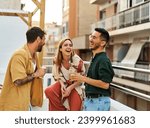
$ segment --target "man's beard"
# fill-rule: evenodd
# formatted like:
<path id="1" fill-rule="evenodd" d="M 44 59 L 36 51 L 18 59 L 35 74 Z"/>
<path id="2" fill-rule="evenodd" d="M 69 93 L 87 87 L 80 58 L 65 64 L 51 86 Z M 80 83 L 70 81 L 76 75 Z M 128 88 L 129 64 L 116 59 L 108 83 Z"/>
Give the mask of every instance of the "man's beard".
<path id="1" fill-rule="evenodd" d="M 37 52 L 41 52 L 43 47 L 43 44 L 42 46 L 38 46 Z"/>
<path id="2" fill-rule="evenodd" d="M 101 45 L 96 45 L 93 47 L 88 48 L 93 51 L 94 50 L 98 49 L 100 46 Z"/>

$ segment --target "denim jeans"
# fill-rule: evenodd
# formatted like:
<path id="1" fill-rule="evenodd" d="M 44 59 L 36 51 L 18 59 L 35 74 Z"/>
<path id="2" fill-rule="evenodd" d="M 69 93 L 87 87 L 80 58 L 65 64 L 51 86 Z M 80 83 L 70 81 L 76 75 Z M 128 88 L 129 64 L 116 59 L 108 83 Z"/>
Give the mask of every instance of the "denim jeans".
<path id="1" fill-rule="evenodd" d="M 110 109 L 110 98 L 108 97 L 100 97 L 96 98 L 85 98 L 84 102 L 83 111 L 109 111 Z"/>

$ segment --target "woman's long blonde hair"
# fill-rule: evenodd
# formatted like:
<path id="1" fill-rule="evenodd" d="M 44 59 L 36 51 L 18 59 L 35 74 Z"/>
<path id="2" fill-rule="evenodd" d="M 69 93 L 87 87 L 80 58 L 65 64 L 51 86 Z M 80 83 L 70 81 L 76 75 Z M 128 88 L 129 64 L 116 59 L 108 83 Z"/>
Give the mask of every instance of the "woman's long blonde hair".
<path id="1" fill-rule="evenodd" d="M 57 51 L 54 61 L 54 65 L 55 63 L 58 67 L 59 73 L 60 71 L 61 65 L 63 58 L 62 51 L 61 53 L 60 48 L 62 48 L 63 43 L 67 40 L 69 40 L 72 44 L 73 46 L 73 43 L 71 39 L 69 38 L 65 38 L 63 39 L 59 42 Z M 72 62 L 72 56 L 75 54 L 74 51 L 71 53 L 70 61 Z"/>

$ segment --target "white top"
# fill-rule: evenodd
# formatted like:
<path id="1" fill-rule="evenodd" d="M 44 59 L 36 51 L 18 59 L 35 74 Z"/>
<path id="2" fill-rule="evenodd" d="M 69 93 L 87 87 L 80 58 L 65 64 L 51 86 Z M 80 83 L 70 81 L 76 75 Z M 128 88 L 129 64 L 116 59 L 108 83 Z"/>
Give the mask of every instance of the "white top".
<path id="1" fill-rule="evenodd" d="M 67 70 L 62 64 L 61 70 L 66 80 L 69 80 L 69 70 Z"/>
<path id="2" fill-rule="evenodd" d="M 62 64 L 61 71 L 62 72 L 58 73 L 58 66 L 57 68 L 56 64 L 54 64 L 52 69 L 52 73 L 55 79 L 60 79 L 64 82 L 67 81 L 63 78 L 63 74 L 68 81 L 69 79 L 69 70 L 65 69 L 63 65 Z M 72 58 L 73 61 L 72 64 L 74 66 L 73 68 L 74 68 L 75 72 L 77 72 L 77 69 L 75 68 L 74 67 L 78 67 L 79 63 L 81 59 L 78 55 L 75 54 Z M 82 67 L 82 72 L 79 73 L 84 74 L 85 74 L 85 68 L 84 63 Z"/>

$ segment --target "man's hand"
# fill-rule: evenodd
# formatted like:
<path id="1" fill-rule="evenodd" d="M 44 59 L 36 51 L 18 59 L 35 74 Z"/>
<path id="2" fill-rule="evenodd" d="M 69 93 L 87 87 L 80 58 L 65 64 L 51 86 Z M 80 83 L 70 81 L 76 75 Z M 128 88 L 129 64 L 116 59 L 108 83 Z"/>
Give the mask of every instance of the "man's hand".
<path id="1" fill-rule="evenodd" d="M 39 68 L 41 69 L 37 69 L 35 73 L 33 73 L 33 77 L 37 77 L 35 78 L 39 77 L 43 77 L 44 76 L 46 72 L 45 68 Z"/>
<path id="2" fill-rule="evenodd" d="M 72 77 L 71 75 L 71 79 L 72 81 L 85 82 L 85 78 L 87 78 L 85 76 L 81 75 L 78 73 L 74 74 Z"/>

